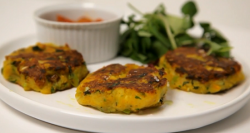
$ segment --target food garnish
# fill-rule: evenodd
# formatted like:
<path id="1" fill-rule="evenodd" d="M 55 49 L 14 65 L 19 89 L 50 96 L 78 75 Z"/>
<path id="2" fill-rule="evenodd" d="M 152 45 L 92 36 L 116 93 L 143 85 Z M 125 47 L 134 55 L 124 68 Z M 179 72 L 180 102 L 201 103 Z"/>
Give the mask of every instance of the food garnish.
<path id="1" fill-rule="evenodd" d="M 195 2 L 191 1 L 187 1 L 181 8 L 182 16 L 177 16 L 167 13 L 164 6 L 165 5 L 161 4 L 151 13 L 143 13 L 130 4 L 129 5 L 130 8 L 140 15 L 141 19 L 137 20 L 135 15 L 133 14 L 128 17 L 128 20 L 123 20 L 122 23 L 128 27 L 122 34 L 120 40 L 121 49 L 120 50 L 120 54 L 122 55 L 144 63 L 155 61 L 168 51 L 176 49 L 177 47 L 186 46 L 190 46 L 203 48 L 206 52 L 207 55 L 213 55 L 217 57 L 224 57 L 229 58 L 231 48 L 226 38 L 217 30 L 212 27 L 210 23 L 206 22 L 198 22 L 203 31 L 202 35 L 194 36 L 187 31 L 194 27 L 197 22 L 194 21 L 194 17 L 198 11 Z"/>
<path id="2" fill-rule="evenodd" d="M 66 17 L 61 15 L 57 15 L 57 21 L 60 22 L 65 22 L 74 23 L 89 22 L 99 22 L 104 21 L 100 18 L 94 19 L 89 18 L 91 17 L 83 16 L 81 17 L 75 21 L 70 19 Z"/>

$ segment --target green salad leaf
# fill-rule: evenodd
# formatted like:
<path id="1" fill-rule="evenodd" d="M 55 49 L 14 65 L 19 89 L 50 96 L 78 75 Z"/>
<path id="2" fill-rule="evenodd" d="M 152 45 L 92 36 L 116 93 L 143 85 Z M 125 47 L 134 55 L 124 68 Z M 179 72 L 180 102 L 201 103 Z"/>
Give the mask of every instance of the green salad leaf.
<path id="1" fill-rule="evenodd" d="M 192 1 L 188 1 L 181 7 L 182 17 L 177 16 L 167 13 L 163 4 L 161 4 L 151 13 L 143 13 L 130 4 L 129 5 L 130 8 L 140 15 L 140 19 L 136 19 L 136 15 L 132 14 L 127 19 L 122 21 L 122 24 L 126 25 L 127 29 L 121 34 L 120 39 L 120 44 L 121 48 L 119 53 L 122 55 L 144 63 L 152 62 L 158 59 L 169 50 L 173 50 L 178 47 L 185 46 L 191 46 L 204 48 L 207 52 L 208 55 L 213 55 L 221 57 L 230 57 L 230 52 L 231 48 L 226 38 L 217 30 L 212 27 L 209 23 L 205 22 L 199 22 L 200 26 L 203 30 L 202 36 L 201 34 L 200 37 L 194 37 L 187 32 L 189 29 L 193 28 L 195 24 L 194 20 L 194 16 L 197 14 L 198 10 L 195 3 Z"/>
<path id="2" fill-rule="evenodd" d="M 197 11 L 196 5 L 193 1 L 189 1 L 183 5 L 181 9 L 182 13 L 188 16 L 192 17 L 196 14 L 198 10 Z"/>
<path id="3" fill-rule="evenodd" d="M 203 40 L 203 48 L 208 49 L 207 55 L 208 54 L 214 54 L 216 56 L 229 58 L 230 56 L 230 50 L 233 48 L 229 46 L 229 43 L 225 37 L 216 29 L 212 28 L 210 24 L 206 22 L 200 22 L 200 26 L 202 27 L 203 31 L 203 33 L 201 37 Z"/>

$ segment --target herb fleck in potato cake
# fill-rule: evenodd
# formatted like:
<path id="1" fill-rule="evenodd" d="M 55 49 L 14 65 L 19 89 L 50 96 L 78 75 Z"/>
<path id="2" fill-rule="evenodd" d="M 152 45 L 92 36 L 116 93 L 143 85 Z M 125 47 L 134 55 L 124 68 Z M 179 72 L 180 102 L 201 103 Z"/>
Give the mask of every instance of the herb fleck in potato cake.
<path id="1" fill-rule="evenodd" d="M 238 84 L 244 80 L 244 75 L 241 68 L 241 65 L 232 59 L 230 58 L 226 58 L 210 56 L 206 55 L 204 50 L 192 47 L 180 47 L 175 50 L 169 51 L 164 55 L 160 59 L 159 63 L 160 67 L 165 68 L 167 74 L 167 78 L 172 88 L 176 88 L 181 90 L 193 92 L 198 93 L 216 93 L 225 90 L 229 89 Z"/>
<path id="2" fill-rule="evenodd" d="M 23 87 L 25 91 L 32 90 L 46 94 L 53 93 L 58 90 L 64 90 L 78 85 L 83 78 L 88 74 L 88 71 L 82 55 L 75 50 L 71 50 L 68 45 L 62 46 L 56 46 L 52 44 L 44 44 L 38 43 L 34 46 L 31 46 L 27 48 L 20 49 L 6 56 L 2 70 L 2 73 L 5 79 L 11 82 L 18 84 Z"/>
<path id="3" fill-rule="evenodd" d="M 127 113 L 136 112 L 142 109 L 152 107 L 159 106 L 162 104 L 162 100 L 167 90 L 167 83 L 166 74 L 163 69 L 159 69 L 147 67 L 140 66 L 133 64 L 128 64 L 124 66 L 119 64 L 112 64 L 102 68 L 90 74 L 82 81 L 78 87 L 75 95 L 77 100 L 79 104 L 93 107 L 104 112 L 120 112 Z"/>

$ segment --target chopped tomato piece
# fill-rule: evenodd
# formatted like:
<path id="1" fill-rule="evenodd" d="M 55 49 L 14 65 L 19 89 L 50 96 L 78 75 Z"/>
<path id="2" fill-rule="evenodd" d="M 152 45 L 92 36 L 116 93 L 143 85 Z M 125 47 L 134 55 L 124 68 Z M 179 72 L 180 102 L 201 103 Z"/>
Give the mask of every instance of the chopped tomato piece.
<path id="1" fill-rule="evenodd" d="M 94 21 L 99 22 L 104 21 L 100 18 L 98 18 Z"/>
<path id="2" fill-rule="evenodd" d="M 57 21 L 62 22 L 73 22 L 73 21 L 63 16 L 59 15 L 57 15 Z"/>
<path id="3" fill-rule="evenodd" d="M 79 22 L 93 22 L 92 19 L 91 19 L 87 17 L 81 17 L 81 18 L 76 21 Z"/>
<path id="4" fill-rule="evenodd" d="M 94 20 L 90 18 L 85 16 L 81 17 L 76 21 L 74 21 L 61 15 L 57 15 L 57 21 L 60 22 L 72 22 L 70 23 L 75 22 L 100 22 L 104 20 L 100 18 L 98 18 Z"/>

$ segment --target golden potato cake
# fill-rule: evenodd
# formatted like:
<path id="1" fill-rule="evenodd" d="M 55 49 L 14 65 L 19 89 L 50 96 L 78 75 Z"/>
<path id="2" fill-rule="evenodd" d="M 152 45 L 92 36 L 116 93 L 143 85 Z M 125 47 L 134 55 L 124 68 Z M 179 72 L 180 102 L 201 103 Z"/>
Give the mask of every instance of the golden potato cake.
<path id="1" fill-rule="evenodd" d="M 148 67 L 139 66 L 134 64 L 128 64 L 124 66 L 119 64 L 111 64 L 96 71 L 90 74 L 82 81 L 78 87 L 75 95 L 77 100 L 79 104 L 93 107 L 101 111 L 109 113 L 112 112 L 120 112 L 127 113 L 136 112 L 142 109 L 146 108 L 159 106 L 162 104 L 162 100 L 167 90 L 167 83 L 166 74 L 163 69 L 159 69 Z"/>
<path id="2" fill-rule="evenodd" d="M 192 47 L 180 47 L 175 50 L 169 51 L 164 55 L 160 58 L 159 65 L 160 67 L 165 68 L 167 74 L 167 78 L 171 87 L 186 91 L 197 93 L 217 93 L 231 88 L 239 83 L 244 80 L 244 75 L 241 68 L 241 65 L 232 59 L 230 58 L 225 58 L 210 56 L 206 55 L 205 50 Z"/>
<path id="3" fill-rule="evenodd" d="M 83 78 L 88 74 L 88 71 L 82 55 L 75 50 L 71 50 L 68 45 L 62 46 L 58 46 L 51 44 L 47 44 L 37 43 L 36 45 L 26 48 L 20 49 L 6 56 L 2 70 L 3 77 L 10 82 L 18 84 L 23 87 L 27 91 L 32 90 L 46 94 L 54 93 L 58 90 L 64 90 L 78 85 Z"/>

